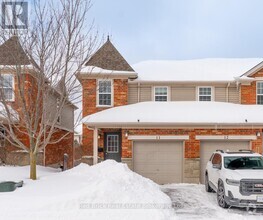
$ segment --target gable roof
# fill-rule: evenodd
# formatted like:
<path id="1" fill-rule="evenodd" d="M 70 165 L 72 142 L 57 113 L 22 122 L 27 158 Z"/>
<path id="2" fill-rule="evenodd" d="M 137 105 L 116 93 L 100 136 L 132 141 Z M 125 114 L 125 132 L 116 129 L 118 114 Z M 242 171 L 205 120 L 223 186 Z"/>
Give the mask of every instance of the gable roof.
<path id="1" fill-rule="evenodd" d="M 105 70 L 125 71 L 134 71 L 133 69 L 118 51 L 111 42 L 108 37 L 108 39 L 107 40 L 101 48 L 86 62 L 85 66 L 92 66 L 101 68 Z"/>
<path id="2" fill-rule="evenodd" d="M 241 76 L 252 68 L 256 66 L 263 61 L 263 58 L 241 58 L 237 59 L 233 58 L 211 58 L 207 59 L 185 60 L 166 60 L 144 61 L 136 64 L 132 66 L 138 74 L 138 78 L 134 81 L 161 81 L 196 82 L 230 82 L 235 81 L 235 78 Z"/>
<path id="3" fill-rule="evenodd" d="M 1 45 L 0 46 L 0 65 L 29 65 L 32 63 L 26 54 L 24 50 L 21 45 L 17 36 L 13 36 L 10 38 Z"/>
<path id="4" fill-rule="evenodd" d="M 257 72 L 261 69 L 263 68 L 263 61 L 261 62 L 252 68 L 242 75 L 242 77 L 247 77 L 251 76 Z"/>

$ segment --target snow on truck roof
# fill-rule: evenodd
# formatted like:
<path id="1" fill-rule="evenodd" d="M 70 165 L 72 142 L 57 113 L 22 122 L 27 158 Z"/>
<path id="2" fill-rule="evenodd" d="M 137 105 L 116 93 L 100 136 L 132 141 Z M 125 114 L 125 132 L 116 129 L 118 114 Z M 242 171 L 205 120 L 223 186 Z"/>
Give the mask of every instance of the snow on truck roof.
<path id="1" fill-rule="evenodd" d="M 257 116 L 263 115 L 263 106 L 259 105 L 245 105 L 229 103 L 217 102 L 178 101 L 171 101 L 169 102 L 144 102 L 112 108 L 87 116 L 83 119 L 83 123 L 89 126 L 109 125 L 114 126 L 138 126 L 163 125 L 161 126 L 170 125 L 193 125 L 198 124 L 219 125 L 224 124 L 228 125 L 237 124 L 241 126 L 250 125 L 263 125 L 263 118 Z"/>
<path id="2" fill-rule="evenodd" d="M 138 75 L 137 81 L 180 81 L 184 82 L 201 81 L 234 81 L 236 77 L 240 77 L 244 74 L 263 61 L 263 58 L 209 58 L 207 59 L 185 60 L 159 60 L 145 61 L 132 65 L 133 68 Z"/>

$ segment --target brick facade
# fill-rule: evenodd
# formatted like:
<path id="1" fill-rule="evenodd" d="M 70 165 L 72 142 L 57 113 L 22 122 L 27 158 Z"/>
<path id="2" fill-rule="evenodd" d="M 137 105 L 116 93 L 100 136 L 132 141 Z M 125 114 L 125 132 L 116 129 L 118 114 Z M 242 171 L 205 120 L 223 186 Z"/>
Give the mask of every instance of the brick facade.
<path id="1" fill-rule="evenodd" d="M 74 135 L 73 133 L 69 133 L 68 135 L 64 137 L 61 141 L 55 144 L 48 144 L 45 150 L 45 165 L 48 166 L 52 165 L 53 166 L 57 167 L 58 165 L 62 165 L 63 163 L 64 154 L 68 154 L 69 158 L 68 159 L 68 166 L 69 168 L 73 167 L 74 157 L 73 159 L 74 151 L 73 153 L 74 148 L 73 147 Z M 55 140 L 57 140 L 67 134 L 69 132 L 61 130 L 55 134 L 54 135 Z"/>
<path id="2" fill-rule="evenodd" d="M 125 136 L 126 131 L 128 131 L 130 135 L 189 135 L 189 140 L 185 140 L 185 158 L 200 158 L 200 140 L 196 140 L 196 135 L 226 135 L 224 136 L 231 135 L 256 135 L 257 132 L 263 131 L 259 129 L 129 129 L 127 130 L 122 130 L 122 158 L 132 158 L 132 141 L 127 139 Z M 256 140 L 251 141 L 251 147 L 255 152 L 262 153 L 262 134 L 259 138 L 258 136 Z"/>
<path id="3" fill-rule="evenodd" d="M 83 93 L 83 117 L 109 108 L 106 107 L 97 107 L 96 99 L 97 91 L 97 80 L 95 79 L 84 79 L 80 82 L 82 83 Z M 114 93 L 113 107 L 121 106 L 123 105 L 127 105 L 128 103 L 128 79 L 114 79 L 113 82 L 113 95 Z M 83 135 L 82 139 L 83 145 L 83 151 L 85 155 L 93 155 L 93 131 L 88 129 L 86 126 L 83 126 Z"/>
<path id="4" fill-rule="evenodd" d="M 241 104 L 255 104 L 257 103 L 257 99 L 256 95 L 257 93 L 256 89 L 257 85 L 256 80 L 249 85 L 241 85 L 241 95 L 240 93 L 241 99 Z M 261 70 L 254 74 L 253 74 L 252 78 L 259 77 L 263 77 L 263 70 Z"/>
<path id="5" fill-rule="evenodd" d="M 57 165 L 63 163 L 63 156 L 66 152 L 69 156 L 69 167 L 73 167 L 73 146 L 74 136 L 71 131 L 68 136 L 56 144 L 52 145 L 47 145 L 45 156 L 43 153 L 39 153 L 44 156 L 38 158 L 38 164 L 51 165 Z M 36 99 L 35 94 L 37 94 L 36 89 L 36 80 L 31 74 L 26 72 L 21 77 L 22 82 L 18 82 L 18 80 L 15 76 L 14 89 L 14 94 L 15 100 L 9 102 L 13 109 L 18 112 L 20 119 L 23 119 L 24 115 L 21 106 L 22 106 L 19 91 L 18 83 L 24 88 L 25 100 L 28 109 L 32 109 L 32 112 L 28 113 L 33 115 L 34 105 L 35 105 L 34 100 Z M 19 148 L 12 146 L 6 141 L 4 147 L 0 152 L 0 159 L 7 164 L 15 165 L 24 165 L 29 164 L 29 157 L 28 153 L 24 152 Z M 25 128 L 21 125 L 18 129 L 14 129 L 16 135 L 21 142 L 26 146 L 30 146 L 29 138 L 26 134 Z M 55 134 L 54 134 L 53 138 L 57 138 L 64 135 L 69 132 L 62 129 L 58 129 L 60 130 Z M 28 107 L 33 104 L 32 108 Z M 40 105 L 44 103 L 41 101 Z M 3 70 L 3 75 L 5 72 Z"/>

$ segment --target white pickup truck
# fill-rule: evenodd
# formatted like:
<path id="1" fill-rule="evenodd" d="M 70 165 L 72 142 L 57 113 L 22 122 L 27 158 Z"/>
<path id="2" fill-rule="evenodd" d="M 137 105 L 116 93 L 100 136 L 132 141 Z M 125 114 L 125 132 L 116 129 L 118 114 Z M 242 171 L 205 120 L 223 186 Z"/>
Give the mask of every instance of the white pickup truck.
<path id="1" fill-rule="evenodd" d="M 218 150 L 212 154 L 212 155 L 206 166 L 205 179 L 205 187 L 207 192 L 211 192 L 215 191 L 217 193 L 217 197 L 218 205 L 223 208 L 227 208 L 230 206 L 252 208 L 263 208 L 263 159 L 262 155 L 253 152 L 248 150 L 241 150 L 238 152 L 225 152 L 221 150 Z"/>

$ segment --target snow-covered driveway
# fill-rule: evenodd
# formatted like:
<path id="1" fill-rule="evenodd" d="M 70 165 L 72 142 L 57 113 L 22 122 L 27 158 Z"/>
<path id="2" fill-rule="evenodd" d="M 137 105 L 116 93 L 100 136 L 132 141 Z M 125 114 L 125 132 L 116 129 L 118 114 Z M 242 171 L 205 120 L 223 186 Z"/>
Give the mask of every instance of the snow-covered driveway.
<path id="1" fill-rule="evenodd" d="M 243 220 L 263 220 L 263 210 L 256 210 L 247 212 L 247 211 L 243 209 L 233 208 L 225 210 L 217 206 L 216 195 L 215 193 L 207 193 L 205 190 L 204 185 L 188 184 L 171 184 L 162 186 L 162 190 L 168 195 L 169 195 L 172 200 L 174 208 L 176 212 L 176 217 L 180 219 L 227 219 L 236 220 L 234 219 Z"/>

